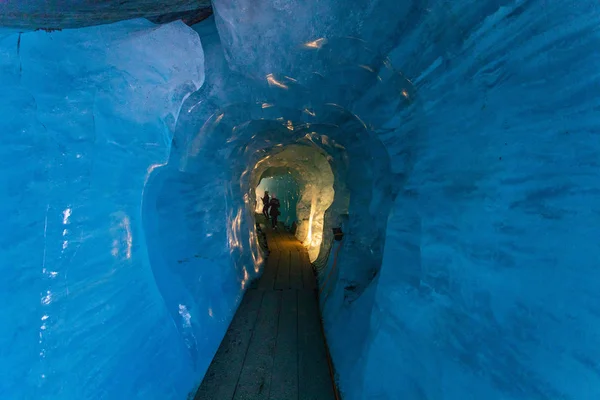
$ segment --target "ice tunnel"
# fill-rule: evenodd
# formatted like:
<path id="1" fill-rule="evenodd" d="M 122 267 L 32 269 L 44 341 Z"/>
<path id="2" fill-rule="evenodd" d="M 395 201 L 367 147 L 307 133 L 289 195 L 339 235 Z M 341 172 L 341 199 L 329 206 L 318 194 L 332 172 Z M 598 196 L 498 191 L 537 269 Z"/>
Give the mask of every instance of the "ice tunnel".
<path id="1" fill-rule="evenodd" d="M 296 209 L 298 204 L 299 189 L 297 181 L 292 175 L 291 169 L 283 168 L 274 168 L 266 171 L 255 190 L 256 200 L 255 213 L 262 214 L 269 218 L 269 206 L 266 199 L 269 199 L 273 197 L 280 198 L 282 202 L 280 210 L 280 217 L 278 217 L 278 221 L 282 222 L 287 229 L 291 230 L 297 219 Z M 266 196 L 265 202 L 260 201 Z"/>
<path id="2" fill-rule="evenodd" d="M 468 1 L 353 0 L 345 1 L 212 0 L 213 16 L 206 19 L 208 1 L 51 2 L 0 2 L 0 155 L 0 202 L 4 222 L 0 225 L 0 399 L 192 399 L 247 289 L 263 271 L 267 254 L 261 244 L 255 216 L 265 187 L 285 199 L 283 221 L 307 250 L 318 280 L 319 306 L 337 385 L 342 399 L 473 400 L 600 399 L 600 143 L 599 4 L 595 1 L 490 0 Z M 343 230 L 343 241 L 334 240 L 333 227 Z"/>

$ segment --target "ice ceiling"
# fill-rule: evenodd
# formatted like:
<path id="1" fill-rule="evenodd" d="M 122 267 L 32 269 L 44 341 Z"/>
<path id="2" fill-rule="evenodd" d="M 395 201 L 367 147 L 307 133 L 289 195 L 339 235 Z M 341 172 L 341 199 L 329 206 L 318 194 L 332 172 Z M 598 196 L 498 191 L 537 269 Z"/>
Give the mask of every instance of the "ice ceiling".
<path id="1" fill-rule="evenodd" d="M 30 30 L 40 29 L 57 30 L 68 28 L 78 28 L 86 26 L 104 24 L 135 18 L 145 17 L 155 21 L 172 21 L 177 19 L 192 20 L 201 20 L 211 13 L 210 0 L 104 0 L 100 1 L 94 0 L 2 0 L 0 4 L 0 26 Z"/>
<path id="2" fill-rule="evenodd" d="M 140 19 L 57 32 L 0 29 L 0 133 L 0 194 L 4 221 L 0 228 L 0 378 L 0 399 L 184 399 L 197 388 L 249 282 L 260 273 L 264 259 L 254 222 L 256 188 L 262 177 L 291 174 L 299 188 L 297 236 L 308 246 L 325 294 L 320 304 L 339 385 L 345 399 L 600 399 L 600 296 L 597 287 L 600 277 L 600 138 L 600 85 L 597 23 L 600 11 L 596 1 L 517 0 L 468 2 L 373 0 L 326 1 L 214 0 L 215 17 L 190 27 L 180 22 L 159 25 Z M 30 13 L 38 2 L 0 2 L 0 25 L 15 27 L 14 10 Z M 343 227 L 344 242 L 333 242 L 331 227 Z M 114 21 L 131 17 L 117 8 Z"/>

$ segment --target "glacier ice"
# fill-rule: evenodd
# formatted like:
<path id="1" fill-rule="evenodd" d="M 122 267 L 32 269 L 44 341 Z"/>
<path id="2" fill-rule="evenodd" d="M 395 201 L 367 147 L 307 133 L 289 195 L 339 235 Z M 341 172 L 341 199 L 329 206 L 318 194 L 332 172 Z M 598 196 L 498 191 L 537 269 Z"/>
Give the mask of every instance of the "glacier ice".
<path id="1" fill-rule="evenodd" d="M 260 272 L 263 258 L 254 224 L 256 190 L 261 178 L 291 175 L 298 186 L 298 238 L 305 240 L 317 229 L 323 232 L 310 251 L 318 270 L 324 323 L 340 389 L 345 399 L 591 399 L 600 397 L 598 291 L 600 251 L 599 92 L 597 20 L 600 8 L 594 1 L 489 0 L 478 2 L 368 0 L 306 2 L 267 0 L 214 0 L 215 17 L 191 28 L 179 23 L 156 26 L 142 20 L 55 33 L 0 31 L 0 81 L 7 94 L 0 101 L 3 158 L 0 188 L 7 222 L 2 226 L 0 312 L 5 323 L 0 330 L 0 395 L 4 398 L 183 398 L 198 385 L 248 282 Z M 340 226 L 345 234 L 343 242 L 334 242 L 330 228 Z M 317 198 L 308 195 L 307 185 L 315 185 Z"/>
<path id="2" fill-rule="evenodd" d="M 1 188 L 3 219 L 0 252 L 2 274 L 0 346 L 2 350 L 0 397 L 10 399 L 39 397 L 48 399 L 165 397 L 185 397 L 198 379 L 191 352 L 176 332 L 185 324 L 185 313 L 203 313 L 207 311 L 194 309 L 195 299 L 176 281 L 170 283 L 192 300 L 181 302 L 184 314 L 175 319 L 165 305 L 149 262 L 141 210 L 143 192 L 150 169 L 167 162 L 174 126 L 183 100 L 204 83 L 203 58 L 199 37 L 181 22 L 158 26 L 139 19 L 108 26 L 58 32 L 0 32 L 0 80 L 4 94 L 0 102 L 0 129 L 3 133 Z"/>
<path id="3" fill-rule="evenodd" d="M 92 25 L 105 24 L 134 18 L 149 17 L 147 18 L 166 17 L 171 21 L 175 20 L 174 15 L 184 16 L 210 7 L 210 0 L 171 0 L 167 1 L 155 0 L 105 0 L 101 2 L 94 0 L 28 0 L 24 1 L 16 0 L 5 0 L 0 3 L 0 26 L 5 26 L 28 30 L 43 29 L 55 30 L 69 28 L 78 28 Z"/>

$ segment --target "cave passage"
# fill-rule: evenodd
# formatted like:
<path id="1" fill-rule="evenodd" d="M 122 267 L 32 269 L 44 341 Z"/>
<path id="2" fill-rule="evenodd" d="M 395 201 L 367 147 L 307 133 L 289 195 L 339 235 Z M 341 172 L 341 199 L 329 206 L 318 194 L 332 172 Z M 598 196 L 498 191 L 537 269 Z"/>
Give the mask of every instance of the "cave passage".
<path id="1" fill-rule="evenodd" d="M 270 193 L 278 195 L 283 202 L 282 222 L 290 228 L 292 221 L 296 221 L 296 228 L 295 235 L 308 249 L 311 261 L 315 261 L 321 250 L 323 236 L 325 213 L 334 201 L 335 192 L 333 187 L 334 177 L 328 158 L 333 159 L 323 149 L 305 140 L 301 140 L 299 144 L 294 144 L 275 148 L 274 153 L 259 160 L 252 170 L 251 185 L 257 178 L 261 181 L 256 190 L 256 199 L 260 199 L 265 191 L 258 192 L 262 185 L 270 185 Z M 290 200 L 292 202 L 293 210 L 290 210 Z"/>
<path id="2" fill-rule="evenodd" d="M 310 399 L 335 400 L 337 391 L 333 378 L 334 372 L 322 329 L 316 287 L 315 272 L 309 261 L 307 250 L 292 234 L 284 229 L 271 229 L 265 217 L 257 216 L 261 234 L 265 236 L 269 254 L 262 276 L 253 282 L 246 292 L 194 399 L 199 400 L 221 399 L 226 400 L 253 398 L 278 399 Z"/>
<path id="3" fill-rule="evenodd" d="M 0 205 L 3 218 L 0 228 L 0 399 L 134 399 L 157 400 L 194 398 L 201 384 L 232 379 L 218 386 L 234 397 L 287 398 L 325 392 L 349 400 L 377 399 L 436 400 L 587 400 L 600 398 L 600 268 L 600 113 L 600 37 L 598 0 L 425 0 L 210 0 L 44 1 L 0 1 Z M 284 200 L 281 231 L 273 235 L 256 209 L 261 192 L 268 188 Z M 232 359 L 220 358 L 229 342 Z M 213 360 L 226 370 L 214 374 Z"/>

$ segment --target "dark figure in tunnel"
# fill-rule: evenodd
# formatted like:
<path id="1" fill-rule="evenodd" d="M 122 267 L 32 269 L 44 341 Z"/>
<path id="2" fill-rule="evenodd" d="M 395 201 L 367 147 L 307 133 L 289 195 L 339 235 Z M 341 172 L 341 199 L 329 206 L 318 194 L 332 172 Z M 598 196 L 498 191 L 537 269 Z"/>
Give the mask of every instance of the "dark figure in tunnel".
<path id="1" fill-rule="evenodd" d="M 270 208 L 270 214 L 272 222 L 272 228 L 276 229 L 277 227 L 277 221 L 278 217 L 280 214 L 279 210 L 280 206 L 280 203 L 278 199 L 277 199 L 274 194 L 271 199 L 269 204 Z"/>
<path id="2" fill-rule="evenodd" d="M 265 193 L 262 199 L 263 205 L 263 210 L 262 212 L 265 217 L 268 221 L 269 217 L 268 212 L 270 199 L 269 196 L 269 192 L 267 191 L 265 191 Z"/>

